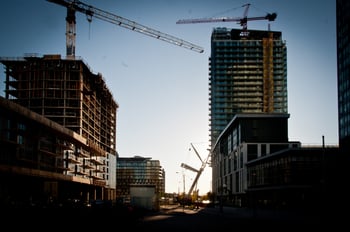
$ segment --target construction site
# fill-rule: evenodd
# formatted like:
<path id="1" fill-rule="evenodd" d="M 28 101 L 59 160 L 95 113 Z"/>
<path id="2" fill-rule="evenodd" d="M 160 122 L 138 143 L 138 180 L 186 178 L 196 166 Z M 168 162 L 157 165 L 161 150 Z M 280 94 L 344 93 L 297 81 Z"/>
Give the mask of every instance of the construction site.
<path id="1" fill-rule="evenodd" d="M 87 205 L 98 201 L 109 202 L 115 201 L 117 196 L 116 175 L 118 153 L 116 144 L 117 112 L 119 106 L 108 87 L 101 73 L 93 73 L 91 69 L 83 59 L 75 55 L 76 39 L 76 12 L 83 13 L 89 20 L 93 17 L 101 20 L 151 37 L 171 44 L 202 53 L 203 48 L 183 40 L 79 1 L 69 0 L 47 0 L 52 3 L 66 8 L 66 57 L 59 54 L 49 54 L 27 53 L 20 57 L 0 57 L 0 62 L 4 67 L 4 97 L 0 97 L 0 145 L 2 149 L 0 160 L 0 206 L 11 207 L 36 206 L 40 207 L 57 206 Z M 164 185 L 161 191 L 165 192 Z"/>
<path id="2" fill-rule="evenodd" d="M 42 201 L 43 196 L 56 199 L 61 198 L 60 193 L 63 188 L 61 182 L 67 182 L 77 183 L 76 192 L 69 188 L 71 196 L 64 194 L 64 200 L 71 199 L 79 199 L 87 202 L 93 199 L 115 199 L 115 171 L 109 168 L 115 167 L 116 159 L 115 136 L 117 104 L 111 93 L 106 86 L 101 74 L 93 74 L 84 62 L 78 59 L 61 59 L 60 55 L 46 55 L 39 57 L 31 56 L 14 59 L 2 59 L 1 62 L 6 66 L 5 94 L 11 108 L 18 109 L 17 105 L 24 107 L 27 114 L 21 115 L 22 111 L 2 112 L 2 129 L 1 144 L 4 149 L 2 153 L 2 170 L 11 170 L 6 175 L 17 177 L 30 174 L 42 180 L 41 185 L 42 192 L 37 196 L 32 192 L 28 191 L 28 199 L 37 198 Z M 10 196 L 16 194 L 16 188 L 2 186 L 3 194 Z M 79 191 L 81 185 L 86 185 L 89 190 L 85 191 Z M 41 126 L 35 126 L 37 122 Z M 35 119 L 36 123 L 30 121 Z M 17 181 L 16 185 L 21 186 Z"/>

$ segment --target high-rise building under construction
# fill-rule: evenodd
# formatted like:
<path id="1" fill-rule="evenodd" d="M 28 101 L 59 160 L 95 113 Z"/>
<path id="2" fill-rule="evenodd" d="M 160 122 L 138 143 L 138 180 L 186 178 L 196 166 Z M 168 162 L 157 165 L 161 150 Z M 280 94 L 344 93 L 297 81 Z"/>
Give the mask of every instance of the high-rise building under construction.
<path id="1" fill-rule="evenodd" d="M 39 56 L 35 54 L 27 54 L 23 57 L 11 58 L 0 58 L 0 62 L 5 66 L 5 99 L 1 98 L 0 111 L 0 143 L 2 151 L 0 155 L 0 180 L 9 180 L 1 182 L 0 200 L 10 197 L 16 202 L 31 201 L 49 202 L 49 198 L 59 202 L 65 202 L 69 199 L 77 199 L 83 202 L 89 202 L 93 200 L 114 200 L 116 195 L 116 123 L 118 106 L 100 73 L 94 74 L 83 60 L 77 57 L 65 59 L 58 55 L 49 55 Z M 27 185 L 36 186 L 28 188 L 23 187 Z"/>
<path id="2" fill-rule="evenodd" d="M 287 113 L 288 109 L 287 102 L 287 50 L 285 41 L 282 40 L 282 33 L 277 31 L 229 29 L 224 27 L 213 28 L 211 39 L 211 54 L 209 60 L 209 101 L 210 141 L 212 146 L 220 134 L 227 125 L 237 113 Z"/>

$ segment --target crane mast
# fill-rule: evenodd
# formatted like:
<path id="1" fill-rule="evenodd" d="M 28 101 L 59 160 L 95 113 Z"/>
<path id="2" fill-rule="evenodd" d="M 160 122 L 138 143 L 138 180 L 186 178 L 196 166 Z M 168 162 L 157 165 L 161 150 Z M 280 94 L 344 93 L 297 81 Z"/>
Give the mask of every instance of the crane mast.
<path id="1" fill-rule="evenodd" d="M 75 56 L 76 25 L 75 12 L 79 12 L 83 13 L 87 15 L 89 22 L 94 17 L 105 21 L 140 33 L 175 45 L 201 53 L 203 53 L 204 49 L 194 44 L 170 35 L 161 32 L 122 17 L 108 12 L 86 4 L 80 1 L 76 0 L 47 0 L 47 1 L 63 6 L 67 8 L 66 25 L 66 48 L 67 56 Z"/>

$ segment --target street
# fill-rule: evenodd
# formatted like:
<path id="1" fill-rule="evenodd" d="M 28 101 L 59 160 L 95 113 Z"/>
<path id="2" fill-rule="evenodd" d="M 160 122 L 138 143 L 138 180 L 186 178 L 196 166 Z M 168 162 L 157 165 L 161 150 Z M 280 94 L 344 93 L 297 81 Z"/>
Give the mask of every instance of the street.
<path id="1" fill-rule="evenodd" d="M 274 231 L 308 229 L 312 230 L 330 228 L 334 231 L 341 231 L 347 223 L 347 216 L 342 211 L 334 210 L 325 215 L 324 213 L 306 212 L 298 210 L 293 211 L 264 209 L 253 209 L 229 207 L 223 207 L 222 210 L 218 207 L 207 207 L 191 208 L 179 206 L 162 206 L 160 210 L 152 212 L 148 211 L 139 211 L 129 212 L 124 210 L 117 210 L 113 208 L 79 209 L 72 208 L 66 209 L 3 209 L 1 221 L 4 228 L 10 228 L 13 230 L 22 229 L 39 231 L 56 230 L 60 229 L 65 230 L 69 229 L 74 230 L 105 230 L 110 229 L 134 231 L 136 230 L 149 231 L 213 231 L 211 232 L 254 229 Z"/>
<path id="2" fill-rule="evenodd" d="M 159 213 L 151 215 L 147 215 L 138 221 L 134 226 L 138 229 L 147 229 L 147 231 L 214 231 L 232 229 L 232 230 L 245 229 L 267 229 L 271 230 L 310 228 L 310 229 L 323 228 L 326 226 L 332 226 L 333 229 L 337 228 L 341 224 L 327 223 L 324 219 L 314 215 L 308 214 L 304 212 L 275 210 L 251 209 L 227 207 L 223 207 L 222 211 L 217 207 L 210 208 L 210 207 L 195 209 L 191 209 L 178 207 L 176 208 L 163 210 Z"/>

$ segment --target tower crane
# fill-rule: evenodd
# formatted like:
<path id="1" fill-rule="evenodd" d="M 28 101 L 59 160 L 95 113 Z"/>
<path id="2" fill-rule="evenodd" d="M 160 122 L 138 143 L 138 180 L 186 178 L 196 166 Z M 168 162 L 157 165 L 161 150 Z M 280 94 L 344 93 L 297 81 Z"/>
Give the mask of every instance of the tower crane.
<path id="1" fill-rule="evenodd" d="M 243 30 L 243 32 L 247 32 L 247 22 L 249 21 L 260 20 L 264 20 L 273 21 L 277 18 L 277 13 L 269 13 L 264 16 L 252 17 L 247 17 L 249 8 L 251 4 L 247 3 L 249 4 L 245 4 L 241 7 L 245 7 L 244 14 L 243 12 L 243 17 L 237 18 L 229 17 L 209 18 L 188 19 L 182 19 L 177 21 L 176 24 L 181 24 L 200 23 L 221 22 L 237 22 L 242 26 Z M 244 33 L 242 34 L 246 34 L 248 33 Z"/>
<path id="2" fill-rule="evenodd" d="M 197 173 L 197 174 L 188 192 L 188 196 L 192 196 L 191 195 L 201 175 L 205 168 L 208 163 L 210 156 L 210 152 L 208 155 L 205 160 L 203 160 L 196 149 L 192 143 L 191 144 L 191 145 L 194 151 L 199 158 L 202 163 L 200 169 L 198 170 L 186 164 L 183 163 L 182 162 L 181 167 L 192 171 Z"/>
<path id="3" fill-rule="evenodd" d="M 161 32 L 122 17 L 86 4 L 78 0 L 46 0 L 49 2 L 57 4 L 63 6 L 67 8 L 66 25 L 66 50 L 67 56 L 75 56 L 75 50 L 76 28 L 75 12 L 80 12 L 85 14 L 90 22 L 93 16 L 97 18 L 105 21 L 140 33 L 163 41 L 176 45 L 201 53 L 205 50 L 197 45 L 191 43 L 167 34 Z"/>

